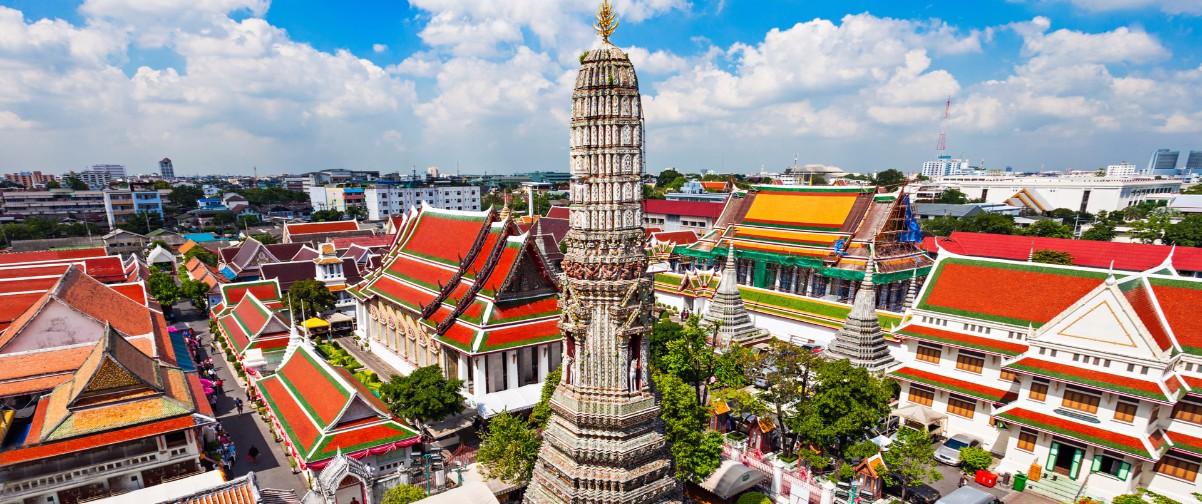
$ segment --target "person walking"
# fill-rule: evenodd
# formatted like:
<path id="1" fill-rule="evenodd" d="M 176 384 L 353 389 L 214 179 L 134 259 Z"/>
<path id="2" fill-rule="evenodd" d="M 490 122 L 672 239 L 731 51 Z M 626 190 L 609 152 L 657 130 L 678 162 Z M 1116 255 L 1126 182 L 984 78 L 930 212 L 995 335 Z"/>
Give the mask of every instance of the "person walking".
<path id="1" fill-rule="evenodd" d="M 243 411 L 243 404 L 244 404 L 241 398 L 235 398 L 235 406 L 238 413 L 240 415 Z"/>
<path id="2" fill-rule="evenodd" d="M 259 451 L 256 446 L 252 445 L 249 449 L 247 453 L 248 456 L 252 465 L 256 463 L 257 456 L 259 455 Z"/>

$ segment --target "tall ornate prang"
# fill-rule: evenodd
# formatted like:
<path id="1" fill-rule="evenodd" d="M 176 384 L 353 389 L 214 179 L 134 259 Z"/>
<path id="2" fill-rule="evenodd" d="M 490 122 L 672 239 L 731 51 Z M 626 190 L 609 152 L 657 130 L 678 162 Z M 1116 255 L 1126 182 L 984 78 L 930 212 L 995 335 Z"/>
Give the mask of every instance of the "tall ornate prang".
<path id="1" fill-rule="evenodd" d="M 852 365 L 864 368 L 874 372 L 883 372 L 896 363 L 890 354 L 876 313 L 875 290 L 872 277 L 874 272 L 875 260 L 874 246 L 870 245 L 870 252 L 860 290 L 856 293 L 851 311 L 843 326 L 837 333 L 828 350 L 834 359 L 848 358 Z"/>
<path id="2" fill-rule="evenodd" d="M 617 24 L 607 1 L 599 9 L 597 31 L 602 37 L 601 45 L 584 54 L 573 95 L 570 146 L 571 176 L 570 228 L 564 240 L 567 248 L 562 264 L 564 283 L 560 299 L 565 353 L 562 380 L 551 399 L 552 415 L 543 434 L 544 441 L 525 498 L 527 503 L 649 503 L 679 500 L 679 491 L 646 367 L 651 326 L 652 282 L 646 271 L 642 223 L 643 123 L 637 77 L 628 56 L 607 41 Z"/>

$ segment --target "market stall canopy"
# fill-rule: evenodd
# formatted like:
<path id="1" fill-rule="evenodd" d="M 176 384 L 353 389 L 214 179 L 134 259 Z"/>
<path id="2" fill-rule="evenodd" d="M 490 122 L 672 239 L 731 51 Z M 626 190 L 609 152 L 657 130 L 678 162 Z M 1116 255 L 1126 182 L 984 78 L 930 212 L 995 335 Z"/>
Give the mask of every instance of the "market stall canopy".
<path id="1" fill-rule="evenodd" d="M 896 409 L 892 412 L 892 416 L 920 425 L 926 428 L 928 432 L 935 433 L 942 429 L 942 425 L 947 418 L 945 414 L 937 412 L 930 408 L 919 404 L 912 403 Z M 938 427 L 938 429 L 931 429 L 933 425 Z"/>
<path id="2" fill-rule="evenodd" d="M 755 486 L 762 481 L 767 479 L 768 475 L 731 460 L 725 460 L 707 479 L 700 483 L 701 487 L 723 499 L 728 499 Z"/>
<path id="3" fill-rule="evenodd" d="M 330 324 L 324 320 L 315 317 L 305 320 L 302 324 L 305 329 L 328 328 Z"/>

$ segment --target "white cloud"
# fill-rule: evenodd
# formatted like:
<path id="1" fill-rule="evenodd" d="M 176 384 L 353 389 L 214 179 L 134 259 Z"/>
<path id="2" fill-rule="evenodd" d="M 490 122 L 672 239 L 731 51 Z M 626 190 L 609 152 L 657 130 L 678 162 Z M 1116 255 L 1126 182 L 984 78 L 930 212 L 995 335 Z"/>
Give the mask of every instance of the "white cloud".
<path id="1" fill-rule="evenodd" d="M 1089 11 L 1104 12 L 1152 8 L 1157 9 L 1169 14 L 1180 14 L 1197 15 L 1202 14 L 1202 0 L 1069 0 L 1073 6 Z"/>
<path id="2" fill-rule="evenodd" d="M 380 43 L 376 43 L 372 45 L 372 49 L 374 53 L 378 54 L 386 52 L 388 49 L 388 45 Z"/>

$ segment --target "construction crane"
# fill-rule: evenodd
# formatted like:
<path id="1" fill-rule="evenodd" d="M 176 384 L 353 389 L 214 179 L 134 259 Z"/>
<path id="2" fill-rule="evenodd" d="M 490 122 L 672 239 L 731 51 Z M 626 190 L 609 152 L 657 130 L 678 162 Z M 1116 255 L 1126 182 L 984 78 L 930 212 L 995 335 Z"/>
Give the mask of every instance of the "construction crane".
<path id="1" fill-rule="evenodd" d="M 946 125 L 950 115 L 951 96 L 946 99 L 945 108 L 938 137 L 936 149 L 938 155 L 942 155 L 946 150 Z"/>

